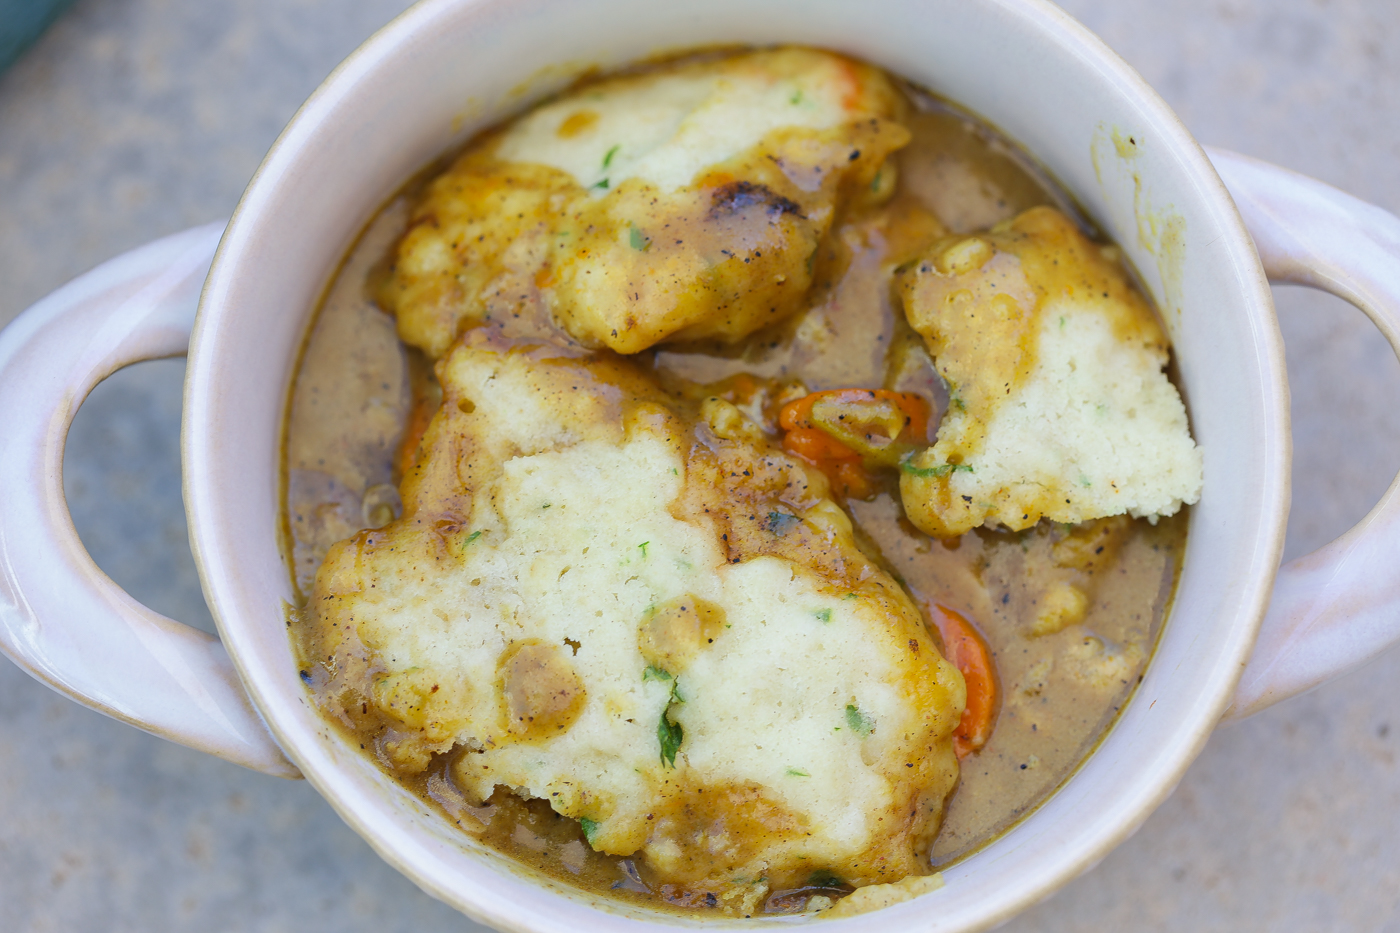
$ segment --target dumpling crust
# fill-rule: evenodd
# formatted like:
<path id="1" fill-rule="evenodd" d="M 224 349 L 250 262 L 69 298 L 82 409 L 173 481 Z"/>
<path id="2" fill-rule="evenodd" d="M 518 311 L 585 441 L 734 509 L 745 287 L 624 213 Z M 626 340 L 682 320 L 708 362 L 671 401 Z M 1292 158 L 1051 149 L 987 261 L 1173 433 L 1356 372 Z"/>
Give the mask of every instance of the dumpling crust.
<path id="1" fill-rule="evenodd" d="M 780 49 L 679 63 L 582 86 L 479 141 L 427 187 L 378 293 L 380 304 L 397 315 L 401 338 L 437 358 L 471 322 L 551 318 L 583 344 L 631 354 L 666 341 L 735 340 L 799 310 L 812 281 L 820 246 L 841 210 L 880 201 L 894 191 L 894 169 L 884 158 L 910 138 L 898 121 L 904 102 L 881 72 L 833 54 L 801 49 Z"/>
<path id="2" fill-rule="evenodd" d="M 926 872 L 925 854 L 958 771 L 950 739 L 965 703 L 962 676 L 941 657 L 917 609 L 896 583 L 856 546 L 849 520 L 827 495 L 824 478 L 765 442 L 727 403 L 714 399 L 687 413 L 628 362 L 599 354 L 587 359 L 553 347 L 510 345 L 482 331 L 473 331 L 438 365 L 445 396 L 403 484 L 404 517 L 335 546 L 318 575 L 308 611 L 323 680 L 318 691 L 334 715 L 382 723 L 376 753 L 400 772 L 422 771 L 435 755 L 460 746 L 453 773 L 459 788 L 481 800 L 503 785 L 583 822 L 592 846 L 615 855 L 642 853 L 672 899 L 748 890 L 761 878 L 773 889 L 799 886 L 819 870 L 860 886 Z"/>
<path id="3" fill-rule="evenodd" d="M 1090 242 L 1067 217 L 1051 208 L 1038 206 L 982 235 L 948 238 L 935 245 L 927 257 L 901 273 L 897 284 L 910 325 L 923 337 L 951 397 L 934 444 L 905 462 L 899 486 L 910 521 L 930 534 L 951 538 L 982 524 L 1022 530 L 1044 519 L 1074 524 L 1112 515 L 1167 516 L 1198 499 L 1202 481 L 1201 452 L 1190 437 L 1183 401 L 1164 373 L 1169 346 L 1150 308 L 1127 280 L 1114 249 Z"/>

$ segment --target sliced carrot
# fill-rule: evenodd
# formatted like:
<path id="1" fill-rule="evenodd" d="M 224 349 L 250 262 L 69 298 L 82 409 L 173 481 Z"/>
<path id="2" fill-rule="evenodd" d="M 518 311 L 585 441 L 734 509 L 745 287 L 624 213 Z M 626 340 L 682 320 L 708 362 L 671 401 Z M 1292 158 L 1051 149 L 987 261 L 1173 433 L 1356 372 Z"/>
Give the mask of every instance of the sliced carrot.
<path id="1" fill-rule="evenodd" d="M 848 498 L 867 499 L 873 496 L 878 490 L 875 481 L 858 460 L 836 461 L 833 471 L 827 471 L 834 485 L 840 494 Z"/>
<path id="2" fill-rule="evenodd" d="M 941 636 L 949 661 L 962 672 L 966 684 L 967 698 L 963 716 L 954 734 L 954 749 L 960 760 L 983 747 L 991 734 L 995 712 L 996 688 L 994 666 L 985 642 L 972 624 L 960 614 L 939 604 L 931 604 L 930 615 Z"/>
<path id="3" fill-rule="evenodd" d="M 848 112 L 854 112 L 857 108 L 861 101 L 863 89 L 860 73 L 854 64 L 848 60 L 841 58 L 838 72 L 842 86 L 841 101 L 842 108 Z"/>
<path id="4" fill-rule="evenodd" d="M 815 462 L 826 460 L 843 461 L 854 461 L 859 459 L 858 454 L 845 445 L 819 429 L 807 427 L 808 428 L 793 428 L 786 433 L 783 440 L 784 447 L 791 452 Z"/>
<path id="5" fill-rule="evenodd" d="M 879 389 L 846 388 L 813 393 L 785 404 L 778 415 L 781 429 L 818 428 L 855 449 L 865 446 L 874 438 L 883 438 L 884 448 L 890 445 L 907 446 L 925 442 L 930 408 L 929 403 L 919 395 Z M 868 449 L 867 454 L 876 455 L 881 451 Z M 817 412 L 819 406 L 826 410 L 824 415 Z"/>
<path id="6" fill-rule="evenodd" d="M 930 408 L 928 401 L 918 394 L 897 392 L 881 389 L 846 388 L 816 392 L 784 404 L 780 412 L 779 425 L 786 430 L 801 426 L 811 427 L 812 406 L 821 399 L 828 399 L 853 403 L 875 399 L 892 402 L 909 417 L 908 431 L 913 434 L 922 435 L 926 432 Z"/>
<path id="7" fill-rule="evenodd" d="M 879 489 L 869 469 L 893 466 L 900 456 L 925 440 L 930 404 L 920 396 L 879 389 L 847 388 L 813 393 L 783 405 L 779 415 L 779 426 L 786 432 L 783 443 L 786 449 L 802 457 L 826 473 L 837 493 L 852 498 L 868 498 Z M 869 407 L 872 402 L 882 403 L 875 408 L 883 408 L 884 418 L 875 417 L 867 426 L 861 410 L 862 405 Z M 814 417 L 813 410 L 817 404 L 836 409 L 839 424 L 828 410 L 825 419 Z M 878 438 L 872 450 L 871 437 Z"/>

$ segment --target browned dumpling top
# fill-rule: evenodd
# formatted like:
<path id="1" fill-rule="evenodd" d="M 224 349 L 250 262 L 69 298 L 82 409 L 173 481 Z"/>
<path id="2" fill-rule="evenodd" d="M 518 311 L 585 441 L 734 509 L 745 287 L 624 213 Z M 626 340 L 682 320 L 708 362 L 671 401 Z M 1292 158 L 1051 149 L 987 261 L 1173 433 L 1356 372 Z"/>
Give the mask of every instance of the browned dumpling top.
<path id="1" fill-rule="evenodd" d="M 502 784 L 581 821 L 593 848 L 618 855 L 644 854 L 652 874 L 684 892 L 760 903 L 768 891 L 801 886 L 817 871 L 860 887 L 928 872 L 925 855 L 958 772 L 950 738 L 965 703 L 963 678 L 940 654 L 917 608 L 899 586 L 857 547 L 849 520 L 828 496 L 824 477 L 770 444 L 732 405 L 715 397 L 687 414 L 628 363 L 536 345 L 508 346 L 489 330 L 474 330 L 439 365 L 445 397 L 403 485 L 403 518 L 334 546 L 316 579 L 308 620 L 333 679 L 317 689 L 337 716 L 383 725 L 378 751 L 400 772 L 422 771 L 433 753 L 465 747 L 453 768 L 456 786 L 481 801 Z"/>
<path id="2" fill-rule="evenodd" d="M 633 354 L 661 342 L 740 338 L 799 310 L 811 284 L 819 250 L 837 215 L 853 204 L 878 203 L 894 191 L 894 170 L 885 157 L 910 137 L 898 120 L 903 102 L 882 72 L 833 54 L 805 49 L 779 49 L 685 62 L 588 84 L 480 139 L 427 187 L 378 293 L 380 304 L 397 315 L 401 338 L 437 358 L 471 321 L 551 318 L 583 345 Z"/>
<path id="3" fill-rule="evenodd" d="M 1191 438 L 1182 399 L 1163 371 L 1168 361 L 1168 342 L 1151 310 L 1126 277 L 1116 248 L 1092 243 L 1064 213 L 1038 206 L 979 235 L 946 237 L 900 275 L 898 286 L 909 323 L 924 339 L 951 398 L 934 444 L 906 462 L 901 480 L 902 502 L 911 521 L 930 534 L 952 538 L 982 524 L 1022 530 L 1044 519 L 1073 524 L 1113 515 L 1166 516 L 1197 500 L 1202 482 L 1202 454 Z"/>

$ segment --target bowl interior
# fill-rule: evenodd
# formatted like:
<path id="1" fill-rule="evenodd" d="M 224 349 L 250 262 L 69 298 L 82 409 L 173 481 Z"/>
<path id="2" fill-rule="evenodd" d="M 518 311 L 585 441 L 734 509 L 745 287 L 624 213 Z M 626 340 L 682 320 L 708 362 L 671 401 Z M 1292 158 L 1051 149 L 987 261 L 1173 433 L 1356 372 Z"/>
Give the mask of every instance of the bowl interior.
<path id="1" fill-rule="evenodd" d="M 359 230 L 390 194 L 421 166 L 467 136 L 562 85 L 586 67 L 609 67 L 668 50 L 725 43 L 796 43 L 832 48 L 874 62 L 977 113 L 1029 150 L 1129 255 L 1158 304 L 1175 344 L 1182 389 L 1205 457 L 1205 492 L 1193 511 L 1185 564 L 1171 617 L 1135 697 L 1097 751 L 1054 796 L 1006 835 L 945 872 L 945 889 L 882 912 L 881 929 L 970 930 L 996 923 L 1085 870 L 1133 830 L 1171 790 L 1225 708 L 1257 628 L 1280 552 L 1287 505 L 1287 428 L 1282 353 L 1266 282 L 1238 215 L 1206 158 L 1162 101 L 1116 56 L 1059 10 L 1038 0 L 711 0 L 703 4 L 660 4 L 646 0 L 427 0 L 385 28 L 336 70 L 285 130 L 245 194 L 214 262 L 191 347 L 184 442 L 187 508 L 206 595 L 249 692 L 288 754 L 353 827 L 425 890 L 487 923 L 508 930 L 553 931 L 695 925 L 682 918 L 599 904 L 479 849 L 338 738 L 307 703 L 285 631 L 292 594 L 286 559 L 278 548 L 280 444 L 290 380 L 318 296 Z"/>

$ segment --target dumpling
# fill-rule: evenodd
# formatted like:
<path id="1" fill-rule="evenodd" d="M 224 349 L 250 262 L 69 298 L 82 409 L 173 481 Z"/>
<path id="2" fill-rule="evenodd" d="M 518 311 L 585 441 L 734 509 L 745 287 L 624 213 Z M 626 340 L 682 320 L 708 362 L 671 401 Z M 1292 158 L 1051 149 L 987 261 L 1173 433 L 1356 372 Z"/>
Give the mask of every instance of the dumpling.
<path id="1" fill-rule="evenodd" d="M 1150 308 L 1130 284 L 1117 261 L 1116 248 L 1094 245 L 1059 211 L 1039 206 L 980 235 L 945 238 L 921 261 L 901 272 L 897 285 L 909 323 L 922 336 L 949 391 L 949 402 L 934 443 L 904 462 L 899 486 L 907 515 L 921 529 L 936 536 L 956 536 L 982 524 L 1022 530 L 1043 519 L 1072 524 L 1112 515 L 1167 516 L 1198 499 L 1202 481 L 1201 452 L 1190 437 L 1183 401 L 1164 373 L 1169 346 Z"/>
<path id="2" fill-rule="evenodd" d="M 475 328 L 437 366 L 445 397 L 403 482 L 403 518 L 334 546 L 318 575 L 308 607 L 323 700 L 342 719 L 381 725 L 376 752 L 400 772 L 422 772 L 435 754 L 459 748 L 453 766 L 456 786 L 481 801 L 502 785 L 581 822 L 591 846 L 606 853 L 640 856 L 669 899 L 750 897 L 832 875 L 856 887 L 928 872 L 926 854 L 958 772 L 951 739 L 965 705 L 963 677 L 941 656 L 919 612 L 896 582 L 857 546 L 849 519 L 829 498 L 824 477 L 768 443 L 731 403 L 712 397 L 693 411 L 662 393 L 644 372 L 616 356 L 509 342 L 495 328 Z"/>
<path id="3" fill-rule="evenodd" d="M 882 72 L 834 54 L 790 48 L 686 61 L 585 85 L 489 134 L 428 185 L 376 297 L 397 317 L 401 338 L 435 358 L 443 355 L 467 323 L 553 320 L 582 344 L 632 354 L 664 341 L 735 340 L 798 311 L 813 279 L 819 248 L 841 211 L 885 200 L 894 190 L 894 168 L 885 156 L 908 141 L 909 133 L 898 121 L 905 103 Z"/>

